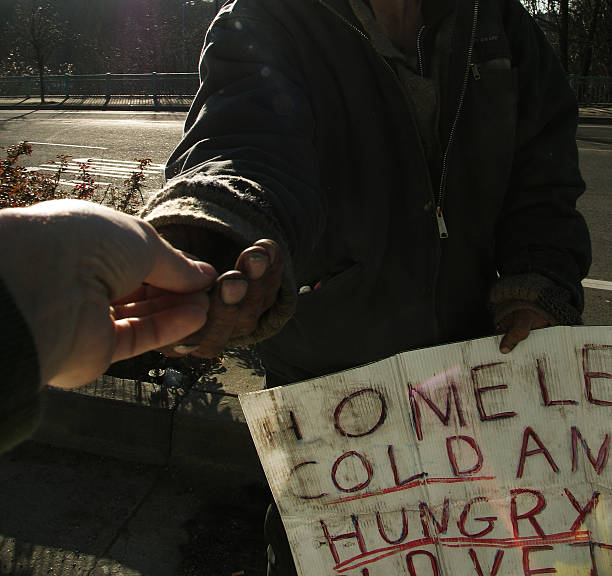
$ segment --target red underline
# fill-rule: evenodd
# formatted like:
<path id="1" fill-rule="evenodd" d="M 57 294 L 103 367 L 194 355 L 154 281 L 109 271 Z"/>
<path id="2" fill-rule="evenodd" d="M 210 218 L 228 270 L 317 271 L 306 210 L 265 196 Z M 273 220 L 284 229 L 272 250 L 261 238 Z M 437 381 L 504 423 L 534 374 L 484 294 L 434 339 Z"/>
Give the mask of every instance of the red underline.
<path id="1" fill-rule="evenodd" d="M 333 569 L 339 574 L 377 562 L 385 558 L 407 550 L 436 544 L 446 547 L 456 548 L 469 547 L 484 547 L 508 549 L 545 544 L 588 543 L 590 539 L 589 531 L 584 530 L 575 532 L 567 532 L 552 534 L 542 537 L 537 536 L 529 537 L 513 537 L 494 539 L 462 537 L 454 538 L 423 538 L 384 548 L 380 548 L 363 554 L 358 555 L 336 565 Z"/>
<path id="2" fill-rule="evenodd" d="M 572 544 L 575 546 L 592 545 L 592 544 L 600 548 L 602 548 L 608 550 L 612 550 L 612 545 L 599 542 L 595 542 L 591 540 L 590 540 L 586 542 L 580 542 Z"/>
<path id="3" fill-rule="evenodd" d="M 496 480 L 495 476 L 473 476 L 469 477 L 437 478 L 428 478 L 415 480 L 406 484 L 385 489 L 373 492 L 365 492 L 360 494 L 356 494 L 327 502 L 326 505 L 331 505 L 348 502 L 401 491 L 411 489 L 418 486 L 441 483 L 448 484 L 481 481 Z"/>

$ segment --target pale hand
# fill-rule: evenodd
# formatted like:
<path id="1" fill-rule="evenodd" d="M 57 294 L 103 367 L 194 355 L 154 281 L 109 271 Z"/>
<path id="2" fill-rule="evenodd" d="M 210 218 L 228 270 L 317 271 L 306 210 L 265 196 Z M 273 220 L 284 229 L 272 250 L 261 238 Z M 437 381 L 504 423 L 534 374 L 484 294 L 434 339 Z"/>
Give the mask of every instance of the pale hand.
<path id="1" fill-rule="evenodd" d="M 0 211 L 0 274 L 30 327 L 38 353 L 42 382 L 63 387 L 74 387 L 91 381 L 104 372 L 110 363 L 140 354 L 179 341 L 200 329 L 206 322 L 209 305 L 208 291 L 214 284 L 217 274 L 211 265 L 191 260 L 160 237 L 150 225 L 141 220 L 92 203 L 75 200 L 56 200 L 21 209 L 9 209 Z"/>

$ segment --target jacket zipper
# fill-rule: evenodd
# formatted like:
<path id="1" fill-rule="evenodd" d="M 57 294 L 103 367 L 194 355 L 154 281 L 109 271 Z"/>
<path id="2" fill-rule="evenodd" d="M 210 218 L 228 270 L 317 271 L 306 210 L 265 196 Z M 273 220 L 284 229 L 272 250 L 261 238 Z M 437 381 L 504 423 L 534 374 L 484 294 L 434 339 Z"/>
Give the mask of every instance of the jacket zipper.
<path id="1" fill-rule="evenodd" d="M 369 38 L 364 32 L 354 25 L 333 7 L 324 0 L 317 0 L 322 5 L 340 19 L 344 24 L 355 32 L 365 40 L 370 46 L 377 57 L 389 72 L 405 100 L 413 122 L 416 126 L 416 118 L 414 117 L 413 106 L 404 86 L 399 79 L 393 68 L 386 59 L 380 56 L 371 42 Z M 419 59 L 419 68 L 423 74 L 423 62 L 421 57 L 422 53 L 420 47 L 420 41 L 422 34 L 426 28 L 424 25 L 420 30 L 417 40 L 417 55 Z M 429 190 L 434 206 L 436 205 L 436 198 L 432 187 L 430 183 Z M 422 145 L 419 147 L 424 164 L 428 163 Z"/>
<path id="2" fill-rule="evenodd" d="M 472 28 L 468 53 L 467 61 L 462 88 L 458 105 L 443 158 L 440 185 L 436 202 L 436 212 L 440 238 L 448 238 L 448 232 L 444 218 L 443 211 L 443 204 L 447 181 L 449 156 L 454 139 L 457 125 L 462 111 L 469 80 L 469 74 L 471 69 L 476 80 L 480 79 L 480 74 L 477 66 L 472 63 L 473 49 L 475 40 L 479 9 L 479 0 L 475 0 L 474 4 Z"/>
<path id="3" fill-rule="evenodd" d="M 422 54 L 422 47 L 421 40 L 426 28 L 424 24 L 419 30 L 417 37 L 417 51 L 418 67 L 420 76 L 424 78 L 424 66 Z"/>
<path id="4" fill-rule="evenodd" d="M 448 231 L 443 212 L 443 204 L 447 181 L 449 156 L 454 140 L 457 125 L 462 111 L 469 80 L 469 73 L 472 72 L 476 81 L 481 77 L 478 68 L 472 61 L 473 49 L 475 39 L 479 9 L 479 0 L 474 0 L 473 20 L 464 79 L 457 108 L 442 161 L 442 169 L 438 194 L 434 197 L 436 217 L 440 239 L 448 238 Z M 367 35 L 331 6 L 324 0 L 319 0 L 319 2 L 365 40 L 371 47 L 379 59 L 391 73 L 404 95 L 411 111 L 410 103 L 404 87 L 399 80 L 396 73 L 387 61 L 379 55 Z M 421 39 L 426 27 L 422 25 L 417 37 L 417 52 L 419 71 L 422 76 L 424 75 L 424 67 L 422 55 Z"/>

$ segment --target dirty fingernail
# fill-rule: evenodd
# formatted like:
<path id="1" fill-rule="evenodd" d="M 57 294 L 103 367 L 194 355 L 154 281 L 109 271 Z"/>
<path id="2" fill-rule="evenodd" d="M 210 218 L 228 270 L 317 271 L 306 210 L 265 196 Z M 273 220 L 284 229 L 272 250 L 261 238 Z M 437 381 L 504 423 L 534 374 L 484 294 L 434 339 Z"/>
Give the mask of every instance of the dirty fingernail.
<path id="1" fill-rule="evenodd" d="M 500 348 L 500 350 L 502 354 L 506 354 L 510 353 L 511 349 L 507 346 L 504 346 Z"/>
<path id="2" fill-rule="evenodd" d="M 221 282 L 220 294 L 222 302 L 227 305 L 234 305 L 240 302 L 245 297 L 248 287 L 247 280 L 227 278 Z"/>
<path id="3" fill-rule="evenodd" d="M 278 254 L 278 247 L 276 243 L 271 240 L 264 239 L 258 241 L 253 245 L 264 247 L 268 255 L 271 265 L 276 261 Z"/>
<path id="4" fill-rule="evenodd" d="M 266 271 L 268 267 L 270 259 L 267 253 L 259 252 L 253 252 L 247 255 L 245 264 L 247 269 L 247 274 L 250 279 L 256 280 L 262 277 Z"/>

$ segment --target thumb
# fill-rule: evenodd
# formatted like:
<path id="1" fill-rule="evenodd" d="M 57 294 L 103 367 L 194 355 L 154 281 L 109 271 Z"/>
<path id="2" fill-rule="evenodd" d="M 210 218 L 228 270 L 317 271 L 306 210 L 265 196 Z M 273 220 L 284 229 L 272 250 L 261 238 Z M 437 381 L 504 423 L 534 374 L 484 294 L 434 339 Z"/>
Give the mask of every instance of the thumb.
<path id="1" fill-rule="evenodd" d="M 154 259 L 153 266 L 144 281 L 159 288 L 178 293 L 189 293 L 202 290 L 206 290 L 212 287 L 218 275 L 213 266 L 207 263 L 192 260 L 184 253 L 172 247 L 167 241 L 160 237 L 150 225 L 144 223 L 147 228 L 147 232 L 153 241 L 154 251 Z"/>

